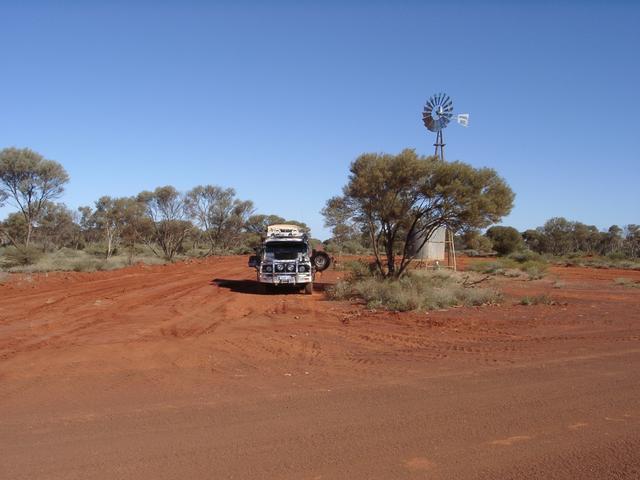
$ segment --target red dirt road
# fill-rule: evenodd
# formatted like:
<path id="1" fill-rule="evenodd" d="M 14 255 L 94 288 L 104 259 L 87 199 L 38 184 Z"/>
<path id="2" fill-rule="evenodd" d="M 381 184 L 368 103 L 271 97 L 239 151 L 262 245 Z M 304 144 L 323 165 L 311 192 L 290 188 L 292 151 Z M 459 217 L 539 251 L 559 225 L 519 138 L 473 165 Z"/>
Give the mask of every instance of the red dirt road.
<path id="1" fill-rule="evenodd" d="M 617 276 L 640 280 L 640 272 L 555 267 L 546 280 L 531 282 L 511 280 L 501 282 L 508 296 L 503 306 L 453 309 L 425 314 L 399 314 L 363 311 L 359 306 L 326 301 L 321 293 L 258 295 L 244 257 L 224 257 L 195 262 L 88 274 L 66 273 L 14 278 L 0 286 L 0 479 L 179 479 L 187 478 L 286 479 L 510 479 L 639 479 L 640 469 L 640 289 L 613 284 Z M 555 305 L 516 306 L 523 295 L 547 293 Z M 338 272 L 326 272 L 317 288 L 334 281 Z"/>

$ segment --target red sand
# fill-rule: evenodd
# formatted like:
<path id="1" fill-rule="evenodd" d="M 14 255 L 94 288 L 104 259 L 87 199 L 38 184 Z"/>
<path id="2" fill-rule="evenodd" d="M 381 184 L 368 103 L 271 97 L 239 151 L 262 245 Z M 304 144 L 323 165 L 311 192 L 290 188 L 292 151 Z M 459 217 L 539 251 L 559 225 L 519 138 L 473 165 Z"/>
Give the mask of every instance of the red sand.
<path id="1" fill-rule="evenodd" d="M 450 309 L 438 312 L 403 314 L 365 311 L 358 305 L 327 301 L 320 291 L 311 297 L 296 293 L 260 295 L 244 257 L 224 257 L 165 266 L 141 266 L 110 272 L 14 276 L 0 288 L 0 479 L 171 478 L 564 478 L 569 479 L 640 478 L 640 289 L 615 285 L 613 279 L 624 276 L 640 282 L 640 272 L 554 267 L 546 279 L 538 281 L 500 280 L 508 299 L 500 306 Z M 553 305 L 520 306 L 516 303 L 523 296 L 543 293 L 555 301 Z M 340 272 L 328 271 L 319 277 L 316 290 L 335 281 Z M 554 289 L 556 278 L 565 284 Z"/>

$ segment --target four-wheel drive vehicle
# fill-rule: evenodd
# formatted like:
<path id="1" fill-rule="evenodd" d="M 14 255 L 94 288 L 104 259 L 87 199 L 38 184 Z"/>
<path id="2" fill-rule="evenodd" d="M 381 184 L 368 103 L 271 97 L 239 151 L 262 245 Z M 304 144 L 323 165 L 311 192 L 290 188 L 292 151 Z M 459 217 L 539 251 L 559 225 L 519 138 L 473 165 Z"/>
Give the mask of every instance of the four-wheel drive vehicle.
<path id="1" fill-rule="evenodd" d="M 322 271 L 330 266 L 330 257 L 324 252 L 317 252 L 312 249 L 307 235 L 297 225 L 272 225 L 267 228 L 266 234 L 256 255 L 250 257 L 248 266 L 256 268 L 257 281 L 261 284 L 267 286 L 291 286 L 303 288 L 306 294 L 311 294 L 313 290 L 313 281 L 316 272 Z"/>

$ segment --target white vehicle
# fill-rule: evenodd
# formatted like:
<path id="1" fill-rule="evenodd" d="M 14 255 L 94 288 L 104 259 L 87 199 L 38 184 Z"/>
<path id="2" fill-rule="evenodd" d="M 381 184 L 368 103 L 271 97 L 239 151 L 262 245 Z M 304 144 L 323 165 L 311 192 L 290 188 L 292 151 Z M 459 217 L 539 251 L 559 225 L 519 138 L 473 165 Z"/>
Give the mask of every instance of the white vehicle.
<path id="1" fill-rule="evenodd" d="M 305 294 L 311 294 L 313 290 L 313 281 L 316 272 L 324 270 L 330 266 L 330 258 L 325 252 L 316 252 L 312 249 L 307 235 L 297 225 L 279 224 L 269 226 L 261 246 L 257 251 L 257 255 L 251 256 L 249 260 L 249 266 L 256 268 L 257 281 L 263 286 L 291 286 L 304 289 Z"/>

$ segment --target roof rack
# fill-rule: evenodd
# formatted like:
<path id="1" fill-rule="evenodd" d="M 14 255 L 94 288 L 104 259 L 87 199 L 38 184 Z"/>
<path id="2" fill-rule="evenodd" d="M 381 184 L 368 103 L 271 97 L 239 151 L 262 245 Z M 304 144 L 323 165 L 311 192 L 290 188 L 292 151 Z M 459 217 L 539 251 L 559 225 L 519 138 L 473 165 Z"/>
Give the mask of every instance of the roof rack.
<path id="1" fill-rule="evenodd" d="M 266 238 L 306 238 L 306 233 L 303 232 L 299 226 L 290 224 L 275 224 L 267 227 L 267 231 Z"/>

